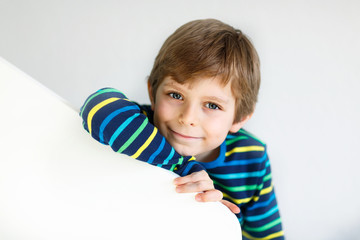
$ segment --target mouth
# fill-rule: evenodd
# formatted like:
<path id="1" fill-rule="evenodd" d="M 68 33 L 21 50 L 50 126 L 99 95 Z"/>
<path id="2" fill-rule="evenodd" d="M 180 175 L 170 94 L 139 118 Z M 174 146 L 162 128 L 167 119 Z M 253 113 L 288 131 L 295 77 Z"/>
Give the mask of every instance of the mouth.
<path id="1" fill-rule="evenodd" d="M 201 139 L 201 137 L 197 137 L 184 134 L 177 132 L 171 129 L 169 129 L 170 131 L 175 137 L 183 139 L 192 140 L 196 140 Z"/>

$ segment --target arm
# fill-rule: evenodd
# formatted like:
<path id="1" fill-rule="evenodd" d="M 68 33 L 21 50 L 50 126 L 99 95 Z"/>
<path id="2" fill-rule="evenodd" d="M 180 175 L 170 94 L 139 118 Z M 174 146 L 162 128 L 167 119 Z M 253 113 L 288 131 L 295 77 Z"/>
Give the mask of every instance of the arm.
<path id="1" fill-rule="evenodd" d="M 148 120 L 145 114 L 143 114 L 138 106 L 134 103 L 128 100 L 125 95 L 113 88 L 104 88 L 89 96 L 82 108 L 80 114 L 83 120 L 83 125 L 86 131 L 90 133 L 92 137 L 101 143 L 108 145 L 116 152 L 122 153 L 139 160 L 173 171 L 182 176 L 205 169 L 200 165 L 195 162 L 193 157 L 184 157 L 177 153 L 174 149 Z"/>
<path id="2" fill-rule="evenodd" d="M 241 213 L 238 217 L 242 226 L 243 236 L 249 239 L 257 238 L 276 239 L 284 239 L 284 235 L 282 228 L 281 220 L 273 186 L 272 181 L 270 164 L 265 147 L 264 145 L 264 151 L 257 153 L 259 158 L 248 159 L 249 163 L 246 174 L 247 176 L 243 183 L 238 182 L 237 187 L 232 189 L 237 189 L 230 195 L 224 194 L 225 198 L 230 200 L 238 205 L 241 209 Z M 257 160 L 262 162 L 254 164 Z"/>
<path id="3" fill-rule="evenodd" d="M 148 120 L 146 116 L 135 103 L 128 100 L 125 95 L 115 89 L 109 88 L 104 88 L 89 96 L 82 108 L 80 114 L 83 120 L 83 125 L 86 131 L 90 133 L 92 137 L 101 143 L 108 145 L 116 152 L 122 153 L 142 161 L 173 171 L 183 177 L 175 178 L 176 192 L 183 193 L 199 192 L 195 197 L 196 200 L 201 202 L 220 201 L 223 197 L 221 192 L 215 189 L 212 181 L 202 166 L 196 162 L 194 157 L 186 157 L 180 156 L 166 140 Z M 240 211 L 235 205 L 222 201 L 229 209 L 235 213 Z"/>

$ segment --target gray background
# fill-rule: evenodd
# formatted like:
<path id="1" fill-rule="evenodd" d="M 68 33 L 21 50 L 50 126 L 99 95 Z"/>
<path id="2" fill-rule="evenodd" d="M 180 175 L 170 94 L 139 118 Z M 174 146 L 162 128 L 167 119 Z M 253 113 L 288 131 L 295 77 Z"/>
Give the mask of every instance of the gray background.
<path id="1" fill-rule="evenodd" d="M 101 87 L 112 86 L 125 92 L 129 98 L 142 103 L 149 103 L 146 88 L 146 79 L 151 69 L 153 61 L 164 40 L 179 26 L 193 19 L 206 18 L 216 18 L 239 28 L 251 38 L 260 55 L 262 67 L 262 85 L 257 109 L 247 128 L 265 141 L 268 145 L 276 190 L 284 227 L 288 239 L 327 239 L 360 239 L 359 169 L 360 117 L 360 63 L 360 1 L 317 1 L 221 0 L 176 1 L 159 0 L 155 1 L 67 0 L 42 1 L 0 0 L 0 56 L 4 58 L 52 90 L 78 108 L 89 94 Z"/>

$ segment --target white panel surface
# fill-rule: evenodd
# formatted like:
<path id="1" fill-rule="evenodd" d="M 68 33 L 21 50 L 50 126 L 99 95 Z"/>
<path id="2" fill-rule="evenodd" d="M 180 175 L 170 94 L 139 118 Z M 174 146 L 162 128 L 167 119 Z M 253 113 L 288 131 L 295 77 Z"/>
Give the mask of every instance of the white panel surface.
<path id="1" fill-rule="evenodd" d="M 0 103 L 1 113 L 0 124 L 1 128 L 0 143 L 0 239 L 181 239 L 241 239 L 241 230 L 237 219 L 226 207 L 219 203 L 199 203 L 194 200 L 194 194 L 177 194 L 171 181 L 177 176 L 171 172 L 143 163 L 113 152 L 109 147 L 101 145 L 94 140 L 82 129 L 81 120 L 77 112 L 40 84 L 4 60 L 0 57 Z"/>

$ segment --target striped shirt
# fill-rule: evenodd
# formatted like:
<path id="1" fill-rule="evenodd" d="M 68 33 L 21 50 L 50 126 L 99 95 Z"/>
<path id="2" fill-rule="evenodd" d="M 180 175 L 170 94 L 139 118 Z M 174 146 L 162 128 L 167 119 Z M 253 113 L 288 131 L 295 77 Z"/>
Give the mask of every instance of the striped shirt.
<path id="1" fill-rule="evenodd" d="M 128 100 L 125 95 L 113 88 L 104 88 L 89 96 L 81 109 L 80 114 L 83 120 L 83 126 L 91 135 L 96 140 L 111 147 L 114 151 L 125 154 L 131 157 L 169 170 L 183 176 L 205 169 L 213 181 L 215 188 L 221 191 L 225 199 L 235 203 L 241 210 L 237 217 L 242 227 L 244 239 L 284 239 L 281 221 L 272 182 L 270 165 L 265 144 L 243 129 L 234 134 L 229 134 L 220 147 L 220 153 L 217 159 L 209 163 L 198 162 L 191 156 L 186 157 L 179 154 L 173 148 L 152 124 L 153 114 L 149 106 L 141 106 Z"/>
<path id="2" fill-rule="evenodd" d="M 200 163 L 206 170 L 213 181 L 216 189 L 220 190 L 223 194 L 224 198 L 236 204 L 241 210 L 237 217 L 242 227 L 243 237 L 250 239 L 284 239 L 282 229 L 281 220 L 272 182 L 270 164 L 267 153 L 265 144 L 244 129 L 240 129 L 237 133 L 229 134 L 224 142 L 220 145 L 220 153 L 217 159 L 211 162 L 205 163 Z"/>
<path id="3" fill-rule="evenodd" d="M 131 157 L 169 170 L 183 176 L 196 171 L 205 170 L 201 165 L 196 162 L 194 157 L 184 157 L 177 153 L 174 149 L 150 122 L 145 111 L 142 111 L 138 105 L 128 100 L 124 94 L 113 88 L 100 89 L 100 90 L 88 97 L 80 111 L 80 115 L 83 120 L 83 125 L 86 131 L 90 133 L 92 137 L 101 143 L 108 145 L 116 152 L 125 154 Z"/>

